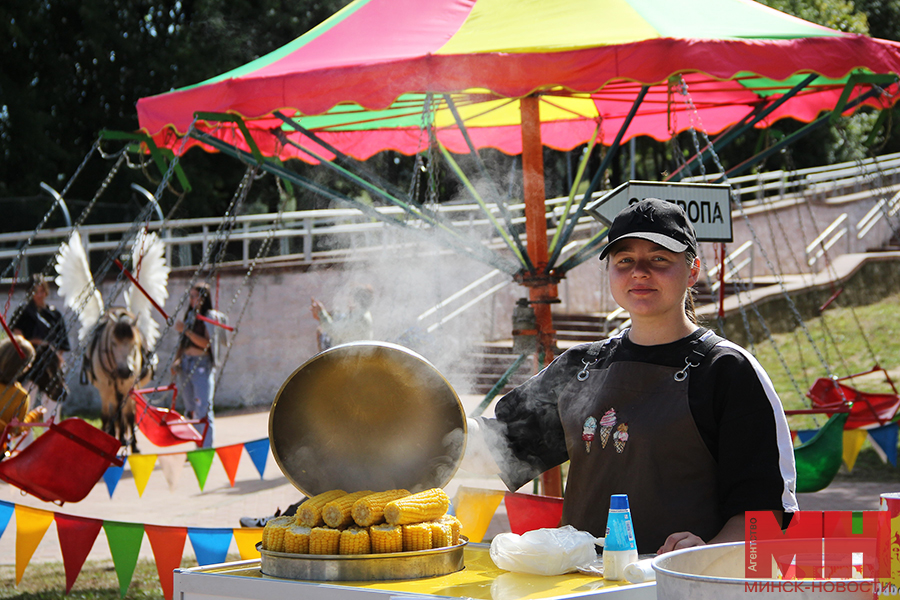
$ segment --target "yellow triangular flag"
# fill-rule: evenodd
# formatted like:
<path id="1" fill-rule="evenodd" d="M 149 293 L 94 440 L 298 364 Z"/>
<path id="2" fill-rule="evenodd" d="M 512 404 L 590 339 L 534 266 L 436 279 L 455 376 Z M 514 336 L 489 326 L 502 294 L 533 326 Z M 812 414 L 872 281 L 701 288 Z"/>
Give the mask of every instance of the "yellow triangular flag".
<path id="1" fill-rule="evenodd" d="M 25 570 L 38 546 L 50 525 L 54 520 L 54 513 L 52 512 L 20 505 L 15 506 L 17 534 L 16 543 L 16 586 L 20 583 Z"/>
<path id="2" fill-rule="evenodd" d="M 261 541 L 262 537 L 263 528 L 247 527 L 249 528 L 237 528 L 233 529 L 233 535 L 242 560 L 260 559 L 260 553 L 256 546 Z"/>
<path id="3" fill-rule="evenodd" d="M 868 432 L 863 429 L 852 429 L 843 431 L 843 460 L 849 471 L 852 471 L 862 446 L 868 436 Z"/>
<path id="4" fill-rule="evenodd" d="M 504 491 L 485 489 L 472 488 L 461 486 L 458 490 L 454 501 L 455 515 L 461 523 L 461 529 L 472 543 L 481 543 L 496 510 L 505 495 Z"/>
<path id="5" fill-rule="evenodd" d="M 155 465 L 157 458 L 157 454 L 132 454 L 128 456 L 129 464 L 139 496 L 142 496 L 144 490 Z"/>
<path id="6" fill-rule="evenodd" d="M 171 454 L 164 454 L 158 455 L 158 460 L 171 492 L 175 490 L 183 472 L 187 460 L 186 453 L 175 453 Z"/>

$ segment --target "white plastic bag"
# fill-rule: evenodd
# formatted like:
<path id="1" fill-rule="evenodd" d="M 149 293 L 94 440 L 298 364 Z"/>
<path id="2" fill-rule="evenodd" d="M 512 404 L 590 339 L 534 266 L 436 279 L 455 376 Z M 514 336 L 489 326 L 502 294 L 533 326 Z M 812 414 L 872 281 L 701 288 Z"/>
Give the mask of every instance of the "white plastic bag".
<path id="1" fill-rule="evenodd" d="M 530 531 L 520 535 L 509 533 L 502 533 L 494 537 L 490 550 L 490 556 L 498 568 L 513 572 L 543 575 L 557 575 L 574 571 L 576 567 L 586 565 L 594 561 L 596 557 L 595 543 L 599 540 L 587 532 L 580 531 L 569 525 L 558 528 L 547 528 Z"/>

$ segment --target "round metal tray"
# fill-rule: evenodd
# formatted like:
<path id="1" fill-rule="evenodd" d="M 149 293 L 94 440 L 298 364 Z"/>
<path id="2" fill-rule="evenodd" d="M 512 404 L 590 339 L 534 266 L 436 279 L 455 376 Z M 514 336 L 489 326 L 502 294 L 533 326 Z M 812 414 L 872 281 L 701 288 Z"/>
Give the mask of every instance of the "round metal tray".
<path id="1" fill-rule="evenodd" d="M 274 400 L 269 416 L 269 436 L 272 453 L 281 471 L 301 492 L 310 496 L 334 489 L 379 491 L 402 488 L 414 492 L 446 485 L 454 475 L 465 450 L 466 418 L 457 394 L 437 369 L 421 356 L 401 346 L 377 342 L 355 342 L 334 347 L 311 358 L 286 379 Z"/>
<path id="2" fill-rule="evenodd" d="M 376 581 L 418 579 L 446 575 L 464 569 L 464 540 L 458 545 L 423 551 L 358 555 L 325 555 L 293 554 L 263 550 L 260 543 L 256 545 L 261 555 L 261 569 L 264 576 L 286 579 L 314 581 Z"/>

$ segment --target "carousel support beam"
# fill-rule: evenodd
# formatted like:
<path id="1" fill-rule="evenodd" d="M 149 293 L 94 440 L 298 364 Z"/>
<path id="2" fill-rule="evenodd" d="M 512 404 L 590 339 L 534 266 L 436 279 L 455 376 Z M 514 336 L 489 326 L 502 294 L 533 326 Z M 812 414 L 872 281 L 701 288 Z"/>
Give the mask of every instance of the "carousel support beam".
<path id="1" fill-rule="evenodd" d="M 556 343 L 551 310 L 551 304 L 559 301 L 556 281 L 547 274 L 548 260 L 546 202 L 544 182 L 543 147 L 541 141 L 539 103 L 537 96 L 528 96 L 520 100 L 522 147 L 523 195 L 524 195 L 528 252 L 539 276 L 522 280 L 529 289 L 529 298 L 535 312 L 537 327 L 538 346 L 535 355 L 536 369 L 541 369 L 553 360 Z M 541 475 L 542 490 L 544 495 L 562 497 L 562 477 L 558 466 Z"/>
<path id="2" fill-rule="evenodd" d="M 634 118 L 638 109 L 649 90 L 649 86 L 642 86 L 641 90 L 638 95 L 608 151 L 596 172 L 582 198 L 574 214 L 566 225 L 565 230 L 548 263 L 551 269 L 555 264 L 563 248 L 570 238 L 578 221 L 583 214 L 586 205 L 591 198 L 593 193 L 598 187 L 603 175 L 615 156 L 627 129 Z"/>
<path id="3" fill-rule="evenodd" d="M 278 111 L 272 113 L 293 129 L 302 134 L 329 152 L 335 155 L 337 161 L 350 171 L 350 164 L 370 182 L 396 196 L 405 196 L 406 192 L 382 178 L 374 172 L 364 166 L 364 164 L 351 158 L 329 143 L 321 138 L 315 133 L 305 128 L 291 118 Z"/>
<path id="4" fill-rule="evenodd" d="M 832 113 L 828 113 L 811 122 L 789 136 L 785 136 L 782 140 L 754 156 L 737 165 L 710 183 L 722 183 L 730 177 L 735 177 L 748 170 L 760 162 L 813 131 L 829 123 L 833 113 L 838 112 L 838 107 Z M 867 100 L 881 95 L 882 89 L 877 87 L 867 91 L 851 101 L 840 107 L 839 114 L 855 108 Z"/>
<path id="5" fill-rule="evenodd" d="M 518 254 L 523 258 L 526 266 L 530 271 L 534 270 L 528 258 L 528 254 L 520 239 L 507 205 L 506 198 L 502 197 L 499 186 L 495 183 L 470 137 L 468 130 L 455 104 L 448 93 L 442 97 L 447 104 L 466 143 L 477 165 L 482 176 L 488 184 L 496 205 L 502 216 L 507 230 L 518 250 Z"/>
<path id="6" fill-rule="evenodd" d="M 141 133 L 136 133 L 107 130 L 100 131 L 100 139 L 135 141 L 141 144 L 146 144 L 148 150 L 161 175 L 165 176 L 169 167 L 166 158 L 174 159 L 174 153 L 168 148 L 160 149 L 149 135 Z M 175 166 L 175 175 L 182 187 L 182 193 L 187 193 L 191 191 L 191 186 L 180 164 L 179 162 Z M 139 145 L 134 147 L 134 152 L 143 153 Z"/>
<path id="7" fill-rule="evenodd" d="M 404 221 L 383 214 L 373 208 L 325 187 L 288 170 L 279 164 L 267 161 L 260 165 L 261 169 L 321 196 L 352 207 L 377 220 L 415 233 L 433 241 L 435 236 L 447 245 L 480 262 L 484 263 L 510 275 L 517 274 L 518 266 L 482 246 L 467 247 L 438 228 L 427 230 L 408 226 Z M 190 136 L 228 155 L 243 161 L 252 161 L 252 154 L 207 134 L 194 129 L 189 132 Z"/>
<path id="8" fill-rule="evenodd" d="M 711 153 L 720 151 L 745 132 L 753 127 L 786 102 L 812 83 L 820 75 L 811 74 L 773 102 L 763 106 L 758 106 L 733 126 L 729 128 L 714 140 L 699 153 L 695 154 L 663 180 L 668 181 L 681 181 L 685 170 L 689 170 L 692 164 L 696 161 L 704 162 Z"/>

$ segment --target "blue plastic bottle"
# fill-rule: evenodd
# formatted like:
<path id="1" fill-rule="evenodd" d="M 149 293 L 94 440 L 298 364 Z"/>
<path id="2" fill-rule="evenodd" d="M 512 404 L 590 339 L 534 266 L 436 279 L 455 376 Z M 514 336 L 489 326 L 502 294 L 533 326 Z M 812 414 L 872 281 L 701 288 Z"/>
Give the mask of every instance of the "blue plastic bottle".
<path id="1" fill-rule="evenodd" d="M 638 560 L 638 555 L 627 494 L 618 494 L 611 496 L 603 555 L 604 571 L 604 579 L 618 581 L 625 580 L 624 571 L 626 566 Z"/>

